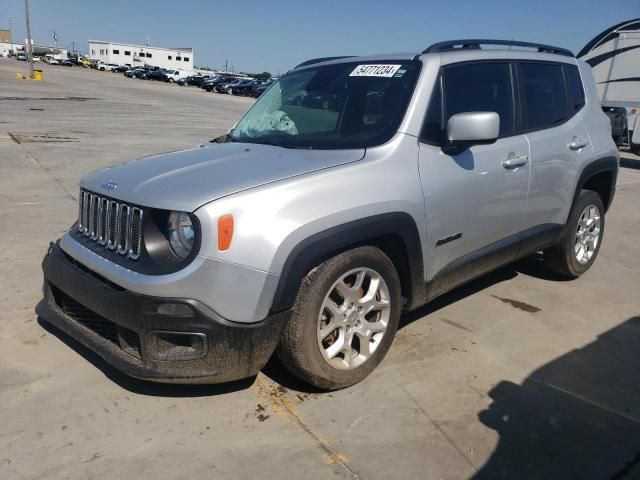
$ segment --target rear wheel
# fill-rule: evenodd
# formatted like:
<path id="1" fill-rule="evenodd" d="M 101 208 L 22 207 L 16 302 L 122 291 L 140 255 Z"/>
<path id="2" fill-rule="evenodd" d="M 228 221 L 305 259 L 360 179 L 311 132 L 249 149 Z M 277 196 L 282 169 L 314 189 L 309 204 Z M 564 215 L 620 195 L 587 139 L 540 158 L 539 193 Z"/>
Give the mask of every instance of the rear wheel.
<path id="1" fill-rule="evenodd" d="M 226 91 L 227 94 L 232 95 L 233 93 L 233 92 L 232 88 L 227 88 Z"/>
<path id="2" fill-rule="evenodd" d="M 354 249 L 338 255 L 316 267 L 304 278 L 299 290 L 292 314 L 278 348 L 278 355 L 285 366 L 294 374 L 306 382 L 322 389 L 333 390 L 348 387 L 366 378 L 382 360 L 390 347 L 396 332 L 401 312 L 401 299 L 400 282 L 393 263 L 379 248 L 366 246 Z"/>
<path id="3" fill-rule="evenodd" d="M 588 270 L 595 260 L 599 251 L 604 230 L 604 208 L 601 198 L 596 192 L 589 190 L 582 190 L 572 210 L 567 227 L 567 232 L 558 244 L 544 251 L 544 260 L 547 267 L 555 273 L 572 278 L 576 278 Z"/>

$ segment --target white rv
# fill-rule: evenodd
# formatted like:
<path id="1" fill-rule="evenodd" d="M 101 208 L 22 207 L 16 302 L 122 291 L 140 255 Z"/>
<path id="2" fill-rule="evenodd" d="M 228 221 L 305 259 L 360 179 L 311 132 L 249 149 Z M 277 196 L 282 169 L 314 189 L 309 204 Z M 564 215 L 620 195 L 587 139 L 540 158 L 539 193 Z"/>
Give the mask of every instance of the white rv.
<path id="1" fill-rule="evenodd" d="M 640 18 L 629 20 L 613 26 L 601 33 L 593 39 L 579 52 L 578 57 L 591 65 L 597 86 L 601 102 L 606 113 L 611 116 L 614 136 L 618 143 L 625 143 L 636 152 L 640 152 Z M 624 112 L 621 108 L 626 109 L 626 122 L 621 121 L 620 112 L 624 118 Z M 619 136 L 616 132 L 620 133 L 620 129 L 624 129 L 624 133 Z"/>

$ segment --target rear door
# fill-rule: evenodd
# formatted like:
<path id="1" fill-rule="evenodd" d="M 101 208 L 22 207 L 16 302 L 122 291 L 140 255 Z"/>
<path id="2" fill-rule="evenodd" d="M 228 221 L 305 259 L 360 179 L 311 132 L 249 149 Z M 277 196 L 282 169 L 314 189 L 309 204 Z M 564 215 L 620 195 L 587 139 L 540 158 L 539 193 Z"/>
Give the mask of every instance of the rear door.
<path id="1" fill-rule="evenodd" d="M 530 144 L 531 175 L 527 219 L 529 226 L 550 225 L 565 224 L 573 200 L 575 179 L 584 156 L 590 156 L 593 152 L 586 129 L 579 113 L 585 104 L 584 94 L 577 67 L 569 64 L 541 62 L 519 62 L 517 66 L 518 87 L 522 116 L 522 127 Z"/>
<path id="2" fill-rule="evenodd" d="M 474 262 L 473 258 L 500 252 L 494 259 L 498 264 L 509 261 L 517 251 L 517 233 L 524 229 L 529 177 L 529 147 L 524 135 L 516 133 L 516 115 L 513 79 L 514 74 L 511 64 L 505 61 L 459 63 L 443 67 L 428 110 L 419 146 L 419 171 L 424 193 L 427 219 L 428 280 L 432 279 L 442 272 L 460 268 L 459 280 L 464 281 L 463 277 L 480 273 L 474 268 L 467 269 L 464 265 Z M 446 143 L 446 126 L 449 118 L 454 114 L 474 111 L 496 111 L 500 117 L 500 137 L 493 144 L 473 146 L 456 155 L 443 153 L 442 145 Z M 505 160 L 521 159 L 520 166 L 511 167 Z"/>

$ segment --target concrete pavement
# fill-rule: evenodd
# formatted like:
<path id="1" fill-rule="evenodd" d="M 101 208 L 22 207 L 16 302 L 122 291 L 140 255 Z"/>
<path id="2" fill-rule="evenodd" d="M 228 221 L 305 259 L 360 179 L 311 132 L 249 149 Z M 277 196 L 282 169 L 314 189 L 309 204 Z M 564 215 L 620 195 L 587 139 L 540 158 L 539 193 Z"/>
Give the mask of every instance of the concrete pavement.
<path id="1" fill-rule="evenodd" d="M 252 103 L 249 99 L 207 93 L 198 89 L 125 78 L 113 73 L 45 65 L 45 82 L 16 81 L 14 74 L 26 64 L 0 58 L 0 336 L 0 479 L 178 478 L 439 479 L 640 478 L 640 224 L 640 159 L 625 153 L 613 206 L 607 217 L 604 242 L 594 267 L 580 279 L 568 282 L 549 275 L 535 256 L 479 279 L 406 316 L 388 357 L 366 381 L 349 389 L 329 394 L 317 393 L 300 384 L 273 360 L 256 379 L 219 386 L 180 386 L 148 384 L 121 375 L 64 334 L 37 320 L 33 310 L 41 295 L 40 262 L 49 242 L 59 237 L 76 218 L 78 179 L 93 170 L 145 155 L 188 147 L 224 133 Z"/>

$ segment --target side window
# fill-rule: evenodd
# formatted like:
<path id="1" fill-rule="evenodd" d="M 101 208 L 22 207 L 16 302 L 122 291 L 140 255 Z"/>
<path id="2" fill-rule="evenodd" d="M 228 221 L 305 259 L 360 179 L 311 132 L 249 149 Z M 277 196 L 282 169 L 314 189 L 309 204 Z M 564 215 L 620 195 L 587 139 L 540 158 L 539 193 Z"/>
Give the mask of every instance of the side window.
<path id="1" fill-rule="evenodd" d="M 563 122 L 568 118 L 567 105 L 568 105 L 562 70 L 562 66 L 558 64 L 534 63 L 519 63 L 518 68 L 519 88 L 522 106 L 523 128 L 527 131 L 548 128 Z"/>
<path id="2" fill-rule="evenodd" d="M 434 87 L 428 108 L 427 113 L 420 137 L 422 141 L 434 145 L 442 145 L 442 92 L 441 88 L 442 78 L 443 77 L 439 76 Z"/>
<path id="3" fill-rule="evenodd" d="M 445 128 L 450 117 L 458 113 L 478 111 L 487 111 L 499 113 L 500 119 L 500 136 L 508 136 L 514 134 L 514 108 L 510 67 L 508 63 L 486 63 L 466 64 L 445 68 L 443 76 L 444 102 L 445 111 L 443 128 Z"/>
<path id="4" fill-rule="evenodd" d="M 578 68 L 574 65 L 564 65 L 565 78 L 567 86 L 567 92 L 569 96 L 570 113 L 572 114 L 580 110 L 585 104 L 585 95 L 583 87 Z"/>

